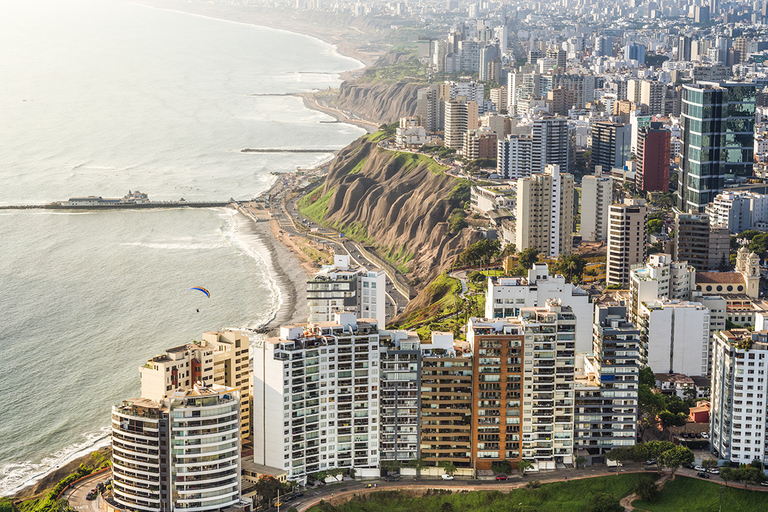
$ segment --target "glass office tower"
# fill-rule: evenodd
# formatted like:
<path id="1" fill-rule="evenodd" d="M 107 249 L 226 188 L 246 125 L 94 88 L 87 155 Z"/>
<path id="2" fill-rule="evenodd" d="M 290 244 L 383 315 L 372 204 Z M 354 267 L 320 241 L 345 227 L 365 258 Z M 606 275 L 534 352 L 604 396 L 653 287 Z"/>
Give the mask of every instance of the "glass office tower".
<path id="1" fill-rule="evenodd" d="M 751 176 L 753 172 L 753 155 L 756 89 L 753 83 L 728 83 L 700 82 L 696 84 L 684 85 L 682 111 L 682 129 L 683 147 L 677 195 L 679 209 L 685 212 L 694 213 L 704 212 L 704 207 L 724 188 L 726 176 Z"/>

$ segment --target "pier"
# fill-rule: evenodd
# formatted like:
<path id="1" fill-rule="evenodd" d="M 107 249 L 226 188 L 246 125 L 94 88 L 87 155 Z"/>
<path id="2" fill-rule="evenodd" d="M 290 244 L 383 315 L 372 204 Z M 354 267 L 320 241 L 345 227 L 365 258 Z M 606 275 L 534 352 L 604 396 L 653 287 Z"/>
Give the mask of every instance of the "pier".
<path id="1" fill-rule="evenodd" d="M 64 205 L 59 203 L 20 205 L 10 205 L 0 206 L 0 210 L 27 209 L 44 209 L 67 210 L 105 210 L 128 209 L 167 208 L 194 208 L 225 207 L 237 203 L 231 199 L 230 201 L 162 201 L 142 203 L 123 203 L 88 205 Z"/>
<path id="2" fill-rule="evenodd" d="M 246 153 L 334 153 L 334 154 L 338 153 L 339 149 L 321 148 L 316 149 L 304 148 L 291 149 L 287 148 L 245 148 L 240 151 Z"/>

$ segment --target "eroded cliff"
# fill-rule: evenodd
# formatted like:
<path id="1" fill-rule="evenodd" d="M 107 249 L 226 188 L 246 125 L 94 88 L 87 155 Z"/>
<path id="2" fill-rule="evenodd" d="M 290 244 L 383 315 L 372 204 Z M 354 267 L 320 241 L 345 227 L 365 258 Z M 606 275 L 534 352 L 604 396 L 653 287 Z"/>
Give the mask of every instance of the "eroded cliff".
<path id="1" fill-rule="evenodd" d="M 319 222 L 335 227 L 351 237 L 373 246 L 380 255 L 405 272 L 415 286 L 419 288 L 448 266 L 463 249 L 480 238 L 479 234 L 468 229 L 451 232 L 448 219 L 454 209 L 461 208 L 468 199 L 469 191 L 468 185 L 444 173 L 445 168 L 429 157 L 406 152 L 392 151 L 378 147 L 376 133 L 361 138 L 340 152 L 331 164 L 325 182 L 298 202 L 303 213 Z"/>

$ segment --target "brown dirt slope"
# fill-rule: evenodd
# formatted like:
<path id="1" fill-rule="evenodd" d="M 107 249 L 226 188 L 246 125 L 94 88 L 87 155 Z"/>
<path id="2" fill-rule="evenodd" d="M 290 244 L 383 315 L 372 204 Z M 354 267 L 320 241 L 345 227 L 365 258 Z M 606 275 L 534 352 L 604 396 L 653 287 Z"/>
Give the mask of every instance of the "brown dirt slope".
<path id="1" fill-rule="evenodd" d="M 447 220 L 451 212 L 466 200 L 454 192 L 460 181 L 444 174 L 441 167 L 427 157 L 419 157 L 410 153 L 389 151 L 378 147 L 370 135 L 355 142 L 340 152 L 332 163 L 321 193 L 315 195 L 321 197 L 333 191 L 323 220 L 373 245 L 380 254 L 396 264 L 408 268 L 408 276 L 416 286 L 425 284 L 450 264 L 463 249 L 480 238 L 479 234 L 467 229 L 451 234 Z"/>
<path id="2" fill-rule="evenodd" d="M 333 106 L 342 110 L 351 112 L 365 119 L 379 124 L 384 123 L 392 123 L 403 117 L 415 114 L 416 110 L 417 90 L 424 87 L 423 84 L 404 82 L 390 84 L 382 83 L 370 83 L 354 81 L 345 81 L 340 85 L 338 94 L 333 100 Z"/>

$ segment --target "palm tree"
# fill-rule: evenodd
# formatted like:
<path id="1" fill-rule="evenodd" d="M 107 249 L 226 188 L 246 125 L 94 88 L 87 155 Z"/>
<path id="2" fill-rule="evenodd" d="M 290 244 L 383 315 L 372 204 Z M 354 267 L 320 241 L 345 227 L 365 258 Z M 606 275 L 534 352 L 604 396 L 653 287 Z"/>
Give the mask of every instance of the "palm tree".
<path id="1" fill-rule="evenodd" d="M 449 475 L 454 475 L 452 474 L 456 473 L 457 469 L 455 465 L 452 461 L 443 461 L 439 463 L 439 467 L 442 467 L 445 471 L 445 473 Z"/>
<path id="2" fill-rule="evenodd" d="M 416 479 L 420 479 L 421 474 L 421 470 L 427 468 L 428 466 L 425 461 L 421 458 L 416 458 L 411 460 L 407 463 L 408 467 L 414 468 L 417 473 Z"/>
<path id="3" fill-rule="evenodd" d="M 524 475 L 527 470 L 533 468 L 533 463 L 527 460 L 522 460 L 517 463 L 517 468 L 521 475 Z"/>

